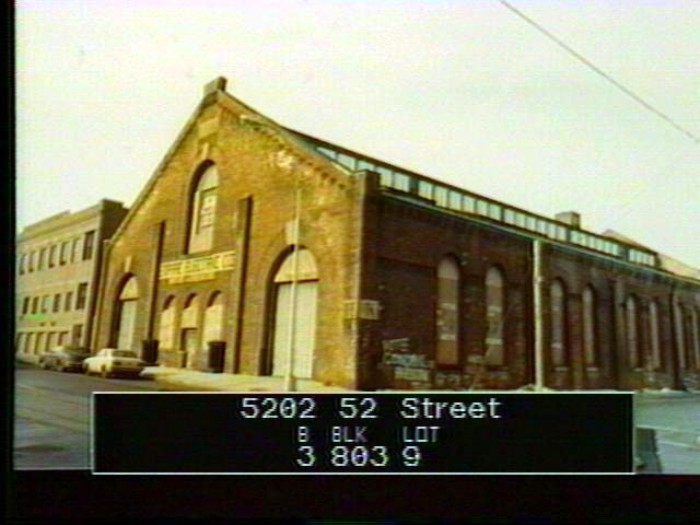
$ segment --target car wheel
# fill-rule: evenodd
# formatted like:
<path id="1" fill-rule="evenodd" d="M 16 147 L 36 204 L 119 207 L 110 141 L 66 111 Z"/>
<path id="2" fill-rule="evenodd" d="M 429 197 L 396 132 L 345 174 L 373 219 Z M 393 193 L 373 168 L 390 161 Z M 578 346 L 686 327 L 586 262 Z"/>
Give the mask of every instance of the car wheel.
<path id="1" fill-rule="evenodd" d="M 64 364 L 59 362 L 56 366 L 56 370 L 60 372 L 64 372 L 65 370 Z"/>
<path id="2" fill-rule="evenodd" d="M 46 361 L 42 361 L 40 364 L 40 367 L 45 370 L 48 370 L 49 368 L 48 363 Z"/>
<path id="3" fill-rule="evenodd" d="M 108 378 L 110 377 L 110 373 L 108 371 L 106 367 L 103 367 L 101 371 L 101 376 L 104 378 Z"/>

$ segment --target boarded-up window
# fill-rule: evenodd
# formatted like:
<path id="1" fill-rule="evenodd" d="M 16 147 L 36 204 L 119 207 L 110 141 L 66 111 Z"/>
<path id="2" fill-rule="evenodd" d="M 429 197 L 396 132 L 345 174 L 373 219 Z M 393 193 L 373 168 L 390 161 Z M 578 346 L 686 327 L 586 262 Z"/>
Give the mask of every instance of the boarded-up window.
<path id="1" fill-rule="evenodd" d="M 697 308 L 693 308 L 691 314 L 691 320 L 692 324 L 691 326 L 694 355 L 695 367 L 696 369 L 700 369 L 700 315 Z"/>
<path id="2" fill-rule="evenodd" d="M 165 300 L 160 318 L 159 333 L 159 347 L 163 349 L 173 349 L 175 344 L 174 337 L 175 305 L 175 301 L 172 295 Z"/>
<path id="3" fill-rule="evenodd" d="M 649 331 L 651 339 L 650 343 L 651 347 L 652 364 L 655 370 L 662 368 L 662 358 L 660 336 L 659 311 L 657 302 L 654 299 L 649 306 L 649 319 L 650 329 Z"/>
<path id="4" fill-rule="evenodd" d="M 205 313 L 202 343 L 203 348 L 206 350 L 210 341 L 220 341 L 223 337 L 223 300 L 221 292 L 214 292 L 211 297 Z"/>
<path id="5" fill-rule="evenodd" d="M 116 342 L 117 348 L 127 350 L 133 349 L 137 305 L 139 295 L 137 279 L 132 275 L 124 284 L 118 298 L 117 310 L 118 312 L 117 335 Z"/>
<path id="6" fill-rule="evenodd" d="M 629 296 L 626 301 L 626 333 L 627 349 L 629 364 L 631 368 L 637 368 L 641 366 L 638 323 L 637 302 L 634 296 Z"/>
<path id="7" fill-rule="evenodd" d="M 187 299 L 184 306 L 181 316 L 181 328 L 197 328 L 198 298 L 196 294 L 191 294 Z"/>
<path id="8" fill-rule="evenodd" d="M 583 338 L 585 358 L 586 365 L 590 366 L 594 366 L 598 364 L 596 329 L 596 296 L 591 286 L 587 286 L 583 292 Z"/>
<path id="9" fill-rule="evenodd" d="M 503 275 L 500 269 L 493 267 L 487 272 L 486 281 L 486 312 L 487 330 L 485 344 L 486 351 L 485 358 L 486 363 L 490 365 L 501 366 L 505 364 L 504 340 L 503 336 L 504 332 L 504 280 Z"/>
<path id="10" fill-rule="evenodd" d="M 216 218 L 217 194 L 219 181 L 218 172 L 214 165 L 210 165 L 201 173 L 192 193 L 190 202 L 189 237 L 188 252 L 193 253 L 212 249 L 213 235 Z"/>
<path id="11" fill-rule="evenodd" d="M 438 365 L 457 365 L 459 361 L 458 339 L 459 335 L 459 311 L 458 307 L 459 297 L 459 268 L 456 262 L 447 257 L 440 262 L 437 273 L 437 298 L 436 321 L 436 361 Z"/>
<path id="12" fill-rule="evenodd" d="M 566 342 L 566 324 L 567 318 L 565 300 L 565 291 L 564 286 L 560 280 L 554 280 L 550 286 L 550 309 L 551 313 L 550 342 L 552 365 L 556 367 L 568 366 L 568 354 Z"/>

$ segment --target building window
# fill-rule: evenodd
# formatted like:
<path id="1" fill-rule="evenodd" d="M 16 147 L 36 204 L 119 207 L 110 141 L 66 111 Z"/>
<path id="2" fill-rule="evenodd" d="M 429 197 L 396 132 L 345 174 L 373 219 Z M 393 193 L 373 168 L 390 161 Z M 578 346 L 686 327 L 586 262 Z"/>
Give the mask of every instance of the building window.
<path id="1" fill-rule="evenodd" d="M 35 257 L 35 252 L 33 251 L 29 253 L 28 264 L 28 269 L 29 273 L 34 271 Z"/>
<path id="2" fill-rule="evenodd" d="M 35 315 L 38 311 L 38 305 L 39 297 L 34 297 L 32 300 L 32 309 L 31 313 Z"/>
<path id="3" fill-rule="evenodd" d="M 44 346 L 45 335 L 44 332 L 37 332 L 33 352 L 35 354 L 39 354 Z"/>
<path id="4" fill-rule="evenodd" d="M 30 304 L 30 299 L 29 297 L 25 297 L 23 300 L 22 305 L 22 314 L 24 315 L 28 313 L 29 312 Z"/>
<path id="5" fill-rule="evenodd" d="M 190 199 L 189 236 L 188 243 L 188 253 L 193 253 L 210 250 L 213 243 L 213 235 L 216 215 L 217 193 L 219 181 L 218 172 L 214 165 L 209 165 L 199 176 L 192 192 Z"/>
<path id="6" fill-rule="evenodd" d="M 88 283 L 80 283 L 77 290 L 76 301 L 76 309 L 81 310 L 85 309 L 87 299 Z"/>
<path id="7" fill-rule="evenodd" d="M 55 313 L 60 311 L 60 304 L 61 294 L 56 294 L 54 295 L 53 306 L 53 312 Z"/>
<path id="8" fill-rule="evenodd" d="M 66 240 L 60 244 L 60 249 L 59 264 L 61 265 L 66 265 L 68 258 L 69 244 Z"/>
<path id="9" fill-rule="evenodd" d="M 74 345 L 81 346 L 82 344 L 83 330 L 83 326 L 82 324 L 78 324 L 73 326 L 72 335 L 72 342 Z"/>
<path id="10" fill-rule="evenodd" d="M 626 301 L 626 333 L 627 349 L 629 364 L 632 369 L 641 367 L 639 336 L 638 323 L 637 301 L 634 296 L 629 296 Z"/>
<path id="11" fill-rule="evenodd" d="M 70 311 L 72 306 L 72 304 L 73 292 L 68 292 L 67 291 L 66 296 L 64 303 L 64 311 Z"/>
<path id="12" fill-rule="evenodd" d="M 656 300 L 652 300 L 649 306 L 649 321 L 650 327 L 649 327 L 651 351 L 652 366 L 657 370 L 662 368 L 662 359 L 660 335 L 660 329 L 658 305 Z"/>
<path id="13" fill-rule="evenodd" d="M 504 289 L 504 279 L 502 271 L 495 267 L 493 267 L 488 270 L 486 278 L 486 321 L 485 360 L 486 364 L 496 366 L 502 366 L 505 364 L 504 341 Z"/>
<path id="14" fill-rule="evenodd" d="M 95 238 L 95 231 L 90 231 L 85 233 L 83 247 L 83 260 L 88 260 L 93 257 Z"/>
<path id="15" fill-rule="evenodd" d="M 674 314 L 674 321 L 676 338 L 676 347 L 678 354 L 678 362 L 680 370 L 685 370 L 687 366 L 686 352 L 685 329 L 683 320 L 684 316 L 684 308 L 679 302 L 677 297 L 675 297 L 673 302 Z"/>
<path id="16" fill-rule="evenodd" d="M 70 262 L 73 263 L 77 262 L 79 259 L 79 246 L 80 238 L 75 238 L 72 240 L 71 247 L 71 251 Z"/>
<path id="17" fill-rule="evenodd" d="M 46 248 L 41 248 L 39 252 L 37 268 L 39 270 L 43 270 L 46 266 Z"/>
<path id="18" fill-rule="evenodd" d="M 568 351 L 566 341 L 567 313 L 565 301 L 566 297 L 565 288 L 561 280 L 557 279 L 550 284 L 550 307 L 551 315 L 550 338 L 550 344 L 552 363 L 553 367 L 563 367 L 568 366 Z"/>
<path id="19" fill-rule="evenodd" d="M 441 365 L 459 365 L 459 359 L 458 341 L 459 337 L 459 265 L 451 258 L 445 258 L 439 264 L 437 271 L 437 300 L 435 320 L 436 324 L 436 364 Z"/>
<path id="20" fill-rule="evenodd" d="M 585 360 L 587 366 L 596 366 L 598 363 L 596 330 L 597 323 L 596 314 L 596 296 L 593 288 L 589 285 L 583 290 L 583 341 Z"/>
<path id="21" fill-rule="evenodd" d="M 57 249 L 57 245 L 52 245 L 49 250 L 49 258 L 48 265 L 50 269 L 56 265 Z"/>
<path id="22" fill-rule="evenodd" d="M 20 255 L 19 264 L 19 274 L 23 274 L 26 272 L 27 254 L 22 254 Z"/>
<path id="23" fill-rule="evenodd" d="M 41 313 L 47 313 L 49 310 L 49 306 L 50 296 L 45 294 L 42 298 L 41 309 Z"/>

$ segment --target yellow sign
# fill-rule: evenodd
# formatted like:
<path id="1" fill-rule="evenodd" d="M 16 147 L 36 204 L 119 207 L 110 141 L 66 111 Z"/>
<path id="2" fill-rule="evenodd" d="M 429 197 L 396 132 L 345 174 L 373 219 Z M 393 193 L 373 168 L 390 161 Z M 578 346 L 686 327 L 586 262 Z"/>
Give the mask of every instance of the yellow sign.
<path id="1" fill-rule="evenodd" d="M 215 278 L 217 272 L 233 270 L 235 262 L 235 251 L 228 251 L 201 257 L 191 258 L 182 260 L 165 262 L 161 264 L 159 272 L 159 280 L 169 281 L 169 284 L 173 284 L 211 280 Z"/>

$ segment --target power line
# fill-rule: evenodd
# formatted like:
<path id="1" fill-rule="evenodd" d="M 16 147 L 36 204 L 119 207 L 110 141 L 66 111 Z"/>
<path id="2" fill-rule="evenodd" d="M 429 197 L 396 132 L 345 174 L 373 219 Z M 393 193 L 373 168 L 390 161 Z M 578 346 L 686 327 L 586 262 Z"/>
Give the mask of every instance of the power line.
<path id="1" fill-rule="evenodd" d="M 498 0 L 501 4 L 555 43 L 568 53 L 611 84 L 655 115 L 696 143 L 700 143 L 700 138 L 676 122 L 675 120 L 646 101 L 640 96 L 619 82 L 584 56 L 532 19 L 506 1 L 504 0 Z"/>

